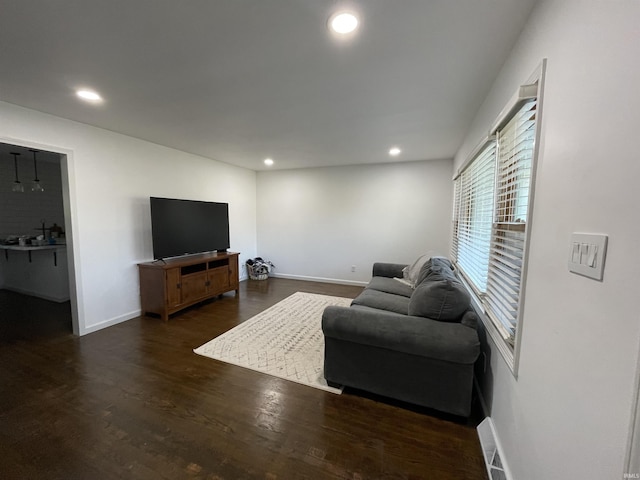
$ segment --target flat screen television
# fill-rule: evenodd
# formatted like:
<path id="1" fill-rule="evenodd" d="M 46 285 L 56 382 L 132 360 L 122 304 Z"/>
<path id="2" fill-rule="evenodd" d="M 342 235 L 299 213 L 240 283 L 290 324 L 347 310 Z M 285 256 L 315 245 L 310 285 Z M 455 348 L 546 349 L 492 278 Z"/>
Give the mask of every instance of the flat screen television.
<path id="1" fill-rule="evenodd" d="M 150 197 L 153 250 L 154 259 L 159 259 L 212 251 L 225 251 L 230 247 L 228 203 L 224 203 Z"/>

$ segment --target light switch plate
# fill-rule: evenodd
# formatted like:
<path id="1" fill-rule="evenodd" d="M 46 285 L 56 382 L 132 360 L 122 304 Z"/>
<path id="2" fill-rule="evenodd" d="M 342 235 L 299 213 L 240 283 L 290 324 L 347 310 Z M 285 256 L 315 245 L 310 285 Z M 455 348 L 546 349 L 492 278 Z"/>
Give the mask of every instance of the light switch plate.
<path id="1" fill-rule="evenodd" d="M 602 280 L 608 240 L 608 235 L 598 234 L 573 233 L 571 238 L 568 263 L 569 271 L 598 280 Z"/>

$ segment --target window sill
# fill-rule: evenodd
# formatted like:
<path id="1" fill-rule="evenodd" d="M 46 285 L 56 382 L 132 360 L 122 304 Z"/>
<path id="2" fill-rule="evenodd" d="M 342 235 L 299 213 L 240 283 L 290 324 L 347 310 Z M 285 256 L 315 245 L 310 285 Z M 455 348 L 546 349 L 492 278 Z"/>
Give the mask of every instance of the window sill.
<path id="1" fill-rule="evenodd" d="M 493 227 L 498 230 L 505 231 L 509 231 L 520 232 L 524 233 L 526 229 L 526 222 L 496 222 Z"/>

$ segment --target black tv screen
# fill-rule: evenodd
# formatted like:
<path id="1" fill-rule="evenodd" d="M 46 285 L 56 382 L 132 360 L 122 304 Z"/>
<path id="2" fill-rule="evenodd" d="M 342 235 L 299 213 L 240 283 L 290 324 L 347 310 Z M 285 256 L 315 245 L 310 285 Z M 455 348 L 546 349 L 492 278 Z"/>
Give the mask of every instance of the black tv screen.
<path id="1" fill-rule="evenodd" d="M 230 248 L 228 203 L 223 203 L 150 197 L 153 250 L 154 259 L 158 259 L 212 251 L 224 251 Z"/>

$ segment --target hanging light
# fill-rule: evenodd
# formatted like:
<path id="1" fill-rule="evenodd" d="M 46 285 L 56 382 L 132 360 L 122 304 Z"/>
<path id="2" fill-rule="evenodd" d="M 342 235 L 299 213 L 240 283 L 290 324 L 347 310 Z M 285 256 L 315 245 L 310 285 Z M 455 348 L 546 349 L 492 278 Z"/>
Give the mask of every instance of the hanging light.
<path id="1" fill-rule="evenodd" d="M 24 187 L 18 178 L 18 174 L 17 157 L 22 154 L 14 152 L 9 152 L 14 156 L 15 176 L 15 180 L 12 187 L 12 191 L 15 192 L 24 192 Z"/>
<path id="2" fill-rule="evenodd" d="M 37 165 L 36 158 L 36 154 L 39 150 L 29 149 L 33 154 L 34 168 L 35 177 L 31 185 L 31 190 L 35 192 L 43 192 L 44 190 L 38 178 Z"/>

